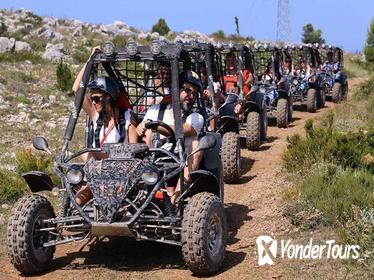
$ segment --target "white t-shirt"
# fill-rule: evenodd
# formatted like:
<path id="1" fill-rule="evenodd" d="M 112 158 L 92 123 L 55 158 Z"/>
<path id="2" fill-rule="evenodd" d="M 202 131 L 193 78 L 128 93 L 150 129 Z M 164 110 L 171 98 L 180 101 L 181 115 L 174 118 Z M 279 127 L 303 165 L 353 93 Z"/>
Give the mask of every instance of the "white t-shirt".
<path id="1" fill-rule="evenodd" d="M 121 135 L 116 126 L 113 127 L 113 128 L 107 136 L 103 143 L 118 143 L 120 139 Z M 125 136 L 124 143 L 128 143 L 128 129 L 130 125 L 131 121 L 131 110 L 128 110 L 124 112 L 125 127 L 126 132 Z M 110 127 L 105 127 L 104 129 L 104 125 L 103 125 L 100 130 L 99 137 L 100 142 L 101 142 Z M 97 125 L 96 121 L 99 117 L 99 113 L 97 111 L 93 120 L 93 127 L 95 133 Z M 96 148 L 96 144 L 94 139 L 93 143 L 93 147 Z"/>
<path id="2" fill-rule="evenodd" d="M 198 136 L 204 124 L 204 121 L 203 116 L 198 113 L 194 112 L 189 115 L 186 119 L 185 123 L 191 125 L 195 131 Z M 158 116 L 160 108 L 160 104 L 155 104 L 150 107 L 147 112 L 144 118 L 145 122 L 147 120 L 156 121 L 158 120 Z M 167 105 L 166 109 L 165 110 L 162 122 L 170 126 L 174 126 L 174 119 L 172 107 L 171 105 Z M 191 145 L 192 141 L 194 137 L 185 137 L 185 145 L 187 146 Z M 159 138 L 165 138 L 162 134 Z"/>

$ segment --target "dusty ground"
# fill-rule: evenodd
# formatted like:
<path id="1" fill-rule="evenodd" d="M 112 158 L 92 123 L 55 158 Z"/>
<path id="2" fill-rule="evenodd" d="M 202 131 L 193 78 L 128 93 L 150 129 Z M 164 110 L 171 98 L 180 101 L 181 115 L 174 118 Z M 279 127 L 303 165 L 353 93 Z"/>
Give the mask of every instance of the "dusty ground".
<path id="1" fill-rule="evenodd" d="M 220 279 L 333 279 L 343 279 L 348 273 L 340 263 L 326 261 L 320 262 L 313 261 L 296 263 L 290 260 L 277 260 L 273 266 L 258 266 L 257 249 L 255 243 L 257 236 L 267 234 L 273 234 L 278 237 L 285 236 L 303 240 L 308 233 L 301 233 L 291 227 L 289 223 L 281 214 L 282 192 L 289 184 L 281 173 L 281 156 L 286 146 L 286 137 L 295 133 L 302 133 L 306 118 L 316 118 L 334 106 L 331 102 L 327 102 L 326 107 L 314 114 L 298 111 L 294 111 L 294 120 L 288 129 L 281 129 L 274 127 L 269 127 L 268 134 L 268 141 L 262 145 L 261 150 L 256 152 L 242 151 L 243 174 L 240 184 L 225 186 L 225 205 L 228 218 L 229 232 L 229 239 L 226 257 L 222 271 L 213 278 Z M 86 246 L 82 243 L 62 246 L 57 249 L 51 270 L 47 273 L 31 279 L 184 279 L 188 279 L 193 277 L 190 271 L 184 267 L 179 248 L 158 244 L 119 239 L 92 242 Z M 17 279 L 22 278 L 3 256 L 0 260 L 0 279 Z M 356 79 L 349 82 L 351 90 L 360 80 Z M 315 232 L 314 237 L 318 237 L 321 233 Z"/>

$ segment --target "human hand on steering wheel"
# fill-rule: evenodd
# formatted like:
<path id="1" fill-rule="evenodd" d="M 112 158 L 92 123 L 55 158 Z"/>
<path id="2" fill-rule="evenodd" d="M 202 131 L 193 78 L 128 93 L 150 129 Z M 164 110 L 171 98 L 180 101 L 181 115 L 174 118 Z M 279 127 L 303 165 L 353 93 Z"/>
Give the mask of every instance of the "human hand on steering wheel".
<path id="1" fill-rule="evenodd" d="M 175 149 L 176 143 L 175 133 L 173 129 L 170 126 L 163 122 L 157 121 L 149 121 L 144 123 L 144 129 L 151 129 L 153 133 L 154 132 L 160 133 L 164 134 L 163 131 L 159 131 L 158 128 L 161 127 L 168 134 L 167 138 L 168 138 L 170 143 L 172 143 L 172 146 L 171 151 L 173 151 Z"/>

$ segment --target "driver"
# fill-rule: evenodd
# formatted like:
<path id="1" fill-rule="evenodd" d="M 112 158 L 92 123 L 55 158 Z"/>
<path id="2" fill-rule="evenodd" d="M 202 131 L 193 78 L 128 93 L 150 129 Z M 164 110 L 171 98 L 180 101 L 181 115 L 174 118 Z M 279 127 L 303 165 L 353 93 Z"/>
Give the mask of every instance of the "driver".
<path id="1" fill-rule="evenodd" d="M 336 72 L 338 69 L 338 63 L 334 63 L 334 55 L 333 51 L 329 50 L 327 54 L 327 61 L 323 64 L 322 69 L 325 71 L 331 71 Z"/>
<path id="2" fill-rule="evenodd" d="M 187 71 L 187 73 L 180 78 L 180 97 L 181 113 L 183 124 L 183 132 L 185 140 L 185 148 L 188 155 L 198 146 L 198 137 L 204 124 L 204 120 L 201 114 L 192 111 L 193 104 L 195 103 L 198 93 L 201 88 L 201 83 L 197 74 L 192 71 Z M 156 104 L 149 108 L 142 122 L 137 127 L 137 132 L 143 139 L 149 147 L 152 147 L 152 131 L 145 128 L 145 124 L 150 121 L 160 121 L 168 125 L 174 130 L 175 124 L 173 112 L 171 105 Z M 198 169 L 204 153 L 200 151 L 191 156 L 184 171 L 185 182 L 188 183 L 190 179 L 189 173 Z M 176 197 L 180 194 L 180 183 L 179 181 L 176 187 L 168 187 L 168 193 L 171 198 L 171 201 L 174 205 Z M 170 136 L 166 130 L 162 128 L 158 128 L 158 131 L 161 135 L 161 139 Z"/>

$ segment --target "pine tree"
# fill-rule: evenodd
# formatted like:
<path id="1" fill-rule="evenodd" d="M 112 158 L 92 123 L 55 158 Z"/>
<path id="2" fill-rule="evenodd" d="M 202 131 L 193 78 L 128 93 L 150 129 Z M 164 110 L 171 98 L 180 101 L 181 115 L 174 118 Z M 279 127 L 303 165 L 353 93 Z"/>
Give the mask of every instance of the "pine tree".
<path id="1" fill-rule="evenodd" d="M 316 29 L 316 31 L 311 23 L 309 23 L 302 27 L 303 31 L 302 36 L 302 42 L 306 44 L 311 43 L 317 43 L 321 44 L 325 43 L 325 40 L 320 36 L 322 36 L 322 32 L 320 29 Z"/>
<path id="2" fill-rule="evenodd" d="M 365 58 L 368 64 L 370 64 L 374 65 L 374 18 L 371 22 L 371 23 L 368 30 L 367 38 L 364 50 Z"/>
<path id="3" fill-rule="evenodd" d="M 63 91 L 66 91 L 71 90 L 73 82 L 73 79 L 71 71 L 68 66 L 68 65 L 63 62 L 61 58 L 59 65 L 58 63 L 56 70 L 57 82 L 57 88 Z"/>
<path id="4" fill-rule="evenodd" d="M 152 32 L 157 32 L 162 36 L 167 35 L 170 30 L 170 29 L 167 24 L 165 20 L 166 19 L 160 18 L 156 24 L 152 26 Z"/>

